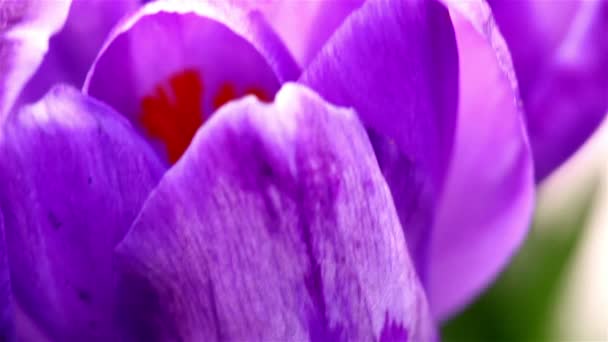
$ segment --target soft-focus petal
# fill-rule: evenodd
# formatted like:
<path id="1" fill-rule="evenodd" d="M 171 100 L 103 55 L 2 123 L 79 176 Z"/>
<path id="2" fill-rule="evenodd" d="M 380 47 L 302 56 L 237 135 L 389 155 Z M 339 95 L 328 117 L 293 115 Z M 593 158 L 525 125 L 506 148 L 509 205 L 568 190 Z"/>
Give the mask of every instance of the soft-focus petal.
<path id="1" fill-rule="evenodd" d="M 348 107 L 354 107 L 368 130 L 382 170 L 391 190 L 416 268 L 424 283 L 432 217 L 442 185 L 451 151 L 458 91 L 458 62 L 455 39 L 448 12 L 443 6 L 435 1 L 392 1 L 370 0 L 351 15 L 334 35 L 303 75 L 302 82 L 319 92 L 329 102 Z"/>
<path id="2" fill-rule="evenodd" d="M 430 254 L 428 291 L 432 309 L 436 317 L 445 318 L 468 303 L 478 292 L 488 284 L 508 261 L 525 236 L 528 229 L 534 202 L 534 187 L 531 153 L 527 144 L 522 114 L 518 104 L 513 70 L 504 41 L 493 24 L 489 8 L 481 2 L 464 2 L 453 0 L 451 12 L 456 34 L 460 63 L 460 88 L 458 124 L 452 162 L 433 231 Z"/>
<path id="3" fill-rule="evenodd" d="M 506 40 L 512 55 L 526 114 L 528 131 L 534 155 L 536 178 L 539 182 L 569 157 L 587 139 L 602 120 L 608 110 L 608 2 L 604 0 L 579 0 L 557 1 L 533 0 L 522 1 L 502 0 L 489 0 L 495 15 L 496 21 Z"/>
<path id="4" fill-rule="evenodd" d="M 86 75 L 109 32 L 122 16 L 135 9 L 140 2 L 139 0 L 73 0 L 70 8 L 68 17 L 62 30 L 50 40 L 49 48 L 42 64 L 23 92 L 20 99 L 24 103 L 30 103 L 39 100 L 56 83 L 66 83 L 78 87 L 82 86 Z"/>
<path id="5" fill-rule="evenodd" d="M 166 150 L 170 161 L 175 162 L 187 147 L 196 130 L 217 108 L 231 100 L 247 94 L 254 94 L 265 100 L 271 100 L 282 82 L 296 78 L 299 74 L 299 69 L 284 46 L 259 13 L 251 13 L 247 15 L 236 8 L 214 5 L 210 3 L 192 1 L 178 2 L 161 1 L 149 3 L 115 29 L 96 61 L 87 78 L 84 88 L 85 92 L 109 104 L 125 115 L 147 136 Z"/>
<path id="6" fill-rule="evenodd" d="M 0 211 L 0 341 L 12 341 L 14 337 L 14 316 L 12 302 L 12 298 L 9 271 L 7 260 L 7 253 L 5 241 L 4 227 L 4 223 L 2 215 Z"/>
<path id="7" fill-rule="evenodd" d="M 111 261 L 113 248 L 123 238 L 148 194 L 157 183 L 163 171 L 160 161 L 142 138 L 138 137 L 126 120 L 107 107 L 85 97 L 74 89 L 60 87 L 54 89 L 37 104 L 26 107 L 17 115 L 7 121 L 1 140 L 0 169 L 0 208 L 3 214 L 12 285 L 15 301 L 36 326 L 53 341 L 113 341 L 118 337 L 114 319 L 114 273 Z"/>
<path id="8" fill-rule="evenodd" d="M 231 0 L 238 3 L 247 5 L 252 9 L 260 10 L 277 33 L 283 40 L 297 61 L 302 67 L 306 67 L 349 14 L 363 4 L 364 0 L 305 1 L 263 0 Z"/>
<path id="9" fill-rule="evenodd" d="M 122 310 L 126 324 L 138 324 L 138 337 L 144 340 L 179 340 L 192 341 L 215 340 L 305 341 L 405 340 L 430 341 L 436 336 L 423 293 L 407 253 L 406 246 L 390 193 L 379 169 L 365 132 L 353 112 L 328 105 L 315 94 L 301 86 L 287 85 L 279 92 L 273 105 L 262 104 L 250 97 L 226 106 L 200 130 L 186 154 L 166 175 L 147 201 L 131 231 L 117 249 L 119 264 L 124 272 L 123 287 L 126 307 Z"/>
<path id="10" fill-rule="evenodd" d="M 49 37 L 62 27 L 66 19 L 70 4 L 69 0 L 48 1 L 44 0 L 18 0 L 14 1 L 1 1 L 0 6 L 0 122 L 4 120 L 26 83 L 30 79 L 41 62 L 47 50 Z"/>

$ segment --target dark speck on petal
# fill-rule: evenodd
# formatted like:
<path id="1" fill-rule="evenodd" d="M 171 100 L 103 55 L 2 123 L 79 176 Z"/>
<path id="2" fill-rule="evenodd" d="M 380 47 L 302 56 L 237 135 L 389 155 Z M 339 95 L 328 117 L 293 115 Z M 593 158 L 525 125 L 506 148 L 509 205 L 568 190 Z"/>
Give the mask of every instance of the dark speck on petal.
<path id="1" fill-rule="evenodd" d="M 91 293 L 86 290 L 82 289 L 76 289 L 77 297 L 78 295 L 79 300 L 86 304 L 91 304 L 92 300 L 92 298 Z"/>

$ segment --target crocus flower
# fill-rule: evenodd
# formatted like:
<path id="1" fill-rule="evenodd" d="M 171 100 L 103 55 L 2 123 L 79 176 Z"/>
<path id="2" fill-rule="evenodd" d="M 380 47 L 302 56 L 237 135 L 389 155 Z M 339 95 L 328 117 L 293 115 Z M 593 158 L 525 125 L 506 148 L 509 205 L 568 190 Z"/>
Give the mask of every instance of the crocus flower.
<path id="1" fill-rule="evenodd" d="M 43 1 L 7 2 L 0 51 L 2 132 L 0 136 L 0 335 L 6 339 L 67 341 L 98 340 L 436 340 L 436 322 L 463 306 L 491 280 L 520 243 L 528 227 L 534 196 L 533 162 L 510 55 L 485 3 L 425 0 L 376 0 L 314 3 L 163 1 L 140 4 L 133 1 L 77 1 L 49 6 Z M 290 18 L 303 29 L 294 31 Z"/>

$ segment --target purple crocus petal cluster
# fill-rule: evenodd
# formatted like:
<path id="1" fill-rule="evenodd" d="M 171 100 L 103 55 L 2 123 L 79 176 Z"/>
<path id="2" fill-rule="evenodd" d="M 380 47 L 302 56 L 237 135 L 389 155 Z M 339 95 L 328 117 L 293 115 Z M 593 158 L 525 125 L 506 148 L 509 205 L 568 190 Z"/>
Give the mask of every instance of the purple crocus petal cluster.
<path id="1" fill-rule="evenodd" d="M 526 235 L 533 207 L 535 182 L 560 163 L 588 135 L 606 110 L 606 77 L 599 71 L 606 45 L 597 34 L 605 29 L 605 8 L 600 1 L 577 5 L 565 28 L 538 26 L 536 21 L 526 22 L 534 33 L 530 41 L 513 28 L 512 7 L 491 0 L 498 26 L 486 2 L 449 0 L 231 1 L 62 1 L 49 11 L 44 1 L 2 2 L 0 53 L 1 116 L 0 151 L 0 334 L 2 340 L 99 341 L 177 340 L 332 340 L 436 341 L 436 323 L 467 304 L 502 268 Z M 524 2 L 532 15 L 538 0 Z M 538 120 L 542 105 L 551 119 Z M 556 150 L 549 155 L 540 151 L 549 145 Z"/>
<path id="2" fill-rule="evenodd" d="M 204 2 L 154 2 L 144 6 L 126 20 L 122 21 L 113 31 L 89 70 L 83 89 L 84 92 L 105 102 L 133 121 L 136 127 L 142 127 L 142 99 L 151 94 L 158 95 L 158 87 L 167 87 L 176 92 L 174 81 L 181 75 L 195 73 L 197 82 L 200 88 L 197 101 L 201 103 L 201 114 L 208 118 L 219 106 L 218 100 L 225 94 L 229 100 L 251 93 L 270 101 L 284 82 L 297 79 L 300 70 L 280 40 L 260 14 L 245 12 L 233 7 L 224 7 Z"/>

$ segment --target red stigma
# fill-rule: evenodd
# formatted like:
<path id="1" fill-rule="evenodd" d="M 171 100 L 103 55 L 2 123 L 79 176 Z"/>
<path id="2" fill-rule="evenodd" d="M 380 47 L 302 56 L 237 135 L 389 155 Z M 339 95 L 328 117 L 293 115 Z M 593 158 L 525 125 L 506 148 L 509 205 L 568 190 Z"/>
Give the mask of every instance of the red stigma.
<path id="1" fill-rule="evenodd" d="M 144 97 L 142 101 L 142 112 L 140 119 L 144 128 L 151 137 L 158 138 L 165 144 L 170 162 L 176 163 L 189 145 L 197 130 L 204 121 L 201 104 L 203 92 L 203 84 L 198 74 L 192 70 L 186 70 L 171 77 L 169 83 L 173 98 L 170 99 L 165 89 L 157 85 L 154 95 Z"/>
<path id="2" fill-rule="evenodd" d="M 165 145 L 169 160 L 172 164 L 178 161 L 189 145 L 195 134 L 206 118 L 202 109 L 202 101 L 204 89 L 201 78 L 195 70 L 186 70 L 173 75 L 168 81 L 169 91 L 159 85 L 154 90 L 154 94 L 142 98 L 142 112 L 140 116 L 140 121 L 146 133 L 151 137 L 158 139 Z M 224 83 L 213 98 L 213 108 L 217 109 L 232 100 L 238 97 L 234 85 L 230 83 Z M 255 95 L 260 101 L 269 102 L 271 98 L 260 88 L 248 88 L 245 94 Z"/>
<path id="3" fill-rule="evenodd" d="M 233 85 L 229 83 L 225 83 L 219 88 L 218 92 L 213 101 L 213 105 L 215 110 L 219 109 L 223 105 L 236 98 L 236 91 Z"/>
<path id="4" fill-rule="evenodd" d="M 215 111 L 225 104 L 237 98 L 238 97 L 234 86 L 230 83 L 224 83 L 219 89 L 213 101 Z M 257 97 L 259 101 L 266 102 L 270 102 L 271 98 L 267 95 L 265 91 L 259 88 L 253 87 L 249 87 L 242 96 L 249 95 L 253 95 Z"/>
<path id="5" fill-rule="evenodd" d="M 271 99 L 265 91 L 260 88 L 257 88 L 253 87 L 248 89 L 247 88 L 246 94 L 255 96 L 262 102 L 271 102 L 272 99 Z"/>

